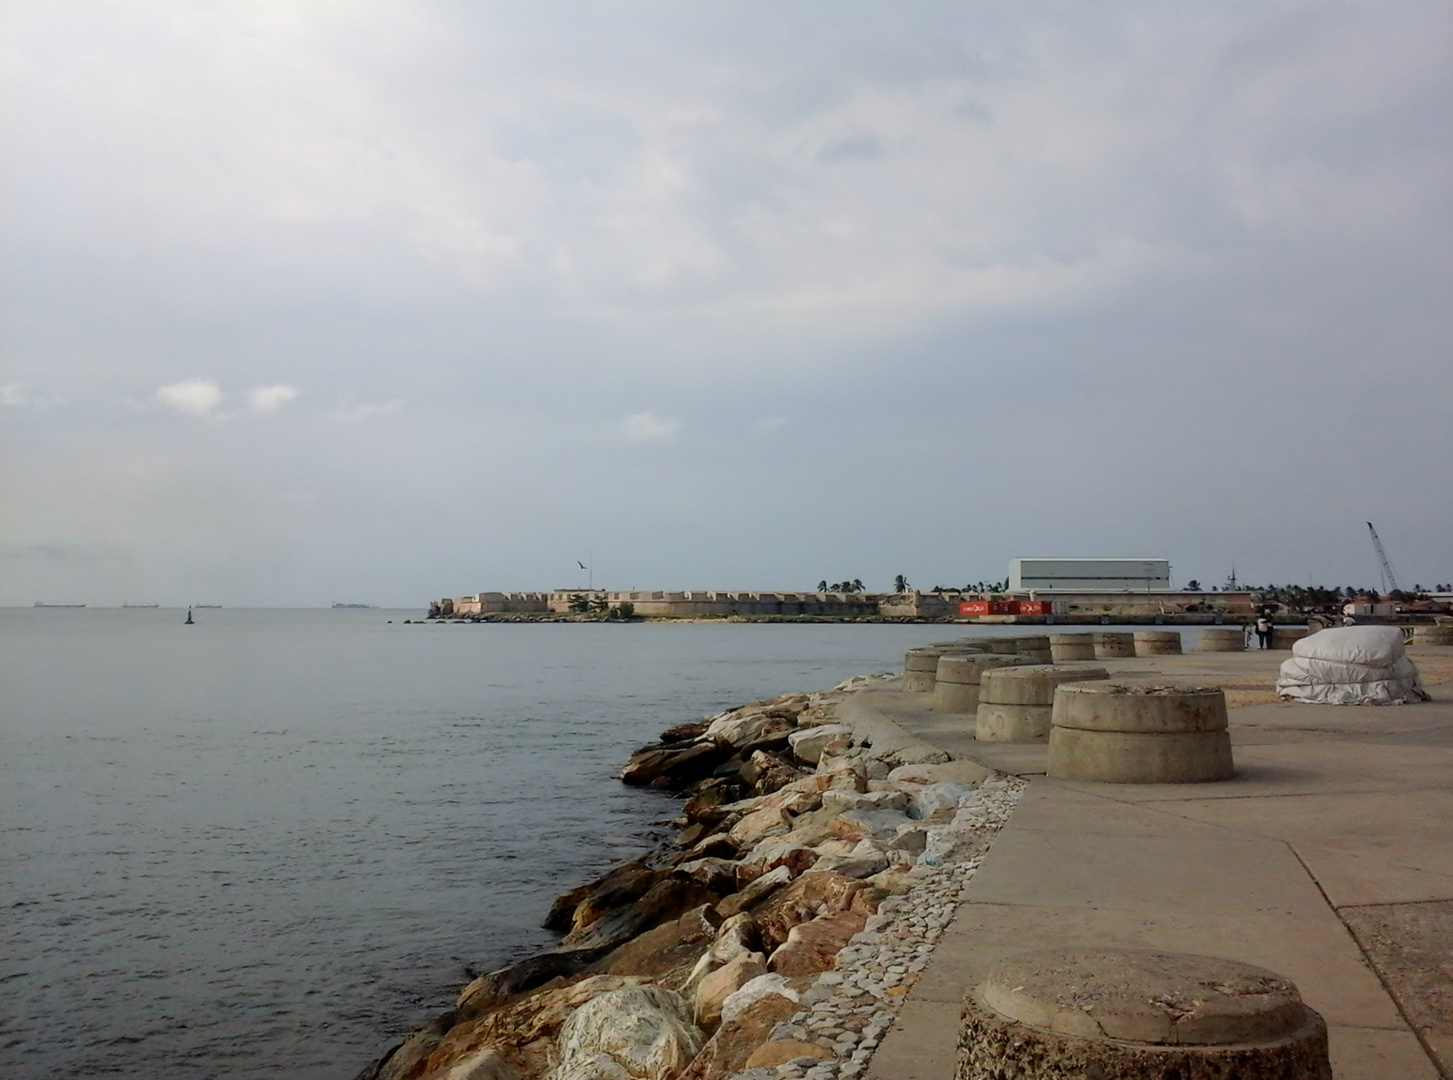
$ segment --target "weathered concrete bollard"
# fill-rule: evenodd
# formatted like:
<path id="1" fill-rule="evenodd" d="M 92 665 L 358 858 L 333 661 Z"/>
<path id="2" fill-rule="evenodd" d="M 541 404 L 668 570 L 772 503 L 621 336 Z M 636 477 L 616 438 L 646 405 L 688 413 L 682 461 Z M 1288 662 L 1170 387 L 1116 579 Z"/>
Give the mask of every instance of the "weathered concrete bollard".
<path id="1" fill-rule="evenodd" d="M 1032 657 L 1040 664 L 1049 664 L 1052 660 L 1052 653 L 1050 640 L 1047 634 L 1013 638 L 1016 645 L 1015 654 Z"/>
<path id="2" fill-rule="evenodd" d="M 1185 783 L 1227 780 L 1235 777 L 1224 694 L 1220 688 L 1193 688 L 1103 681 L 1066 683 L 1056 688 L 1048 755 L 1048 774 L 1051 778 L 1119 783 Z"/>
<path id="3" fill-rule="evenodd" d="M 1179 655 L 1183 652 L 1181 635 L 1174 631 L 1137 631 L 1133 633 L 1134 651 L 1137 657 L 1165 655 Z"/>
<path id="4" fill-rule="evenodd" d="M 902 689 L 906 692 L 933 692 L 935 685 L 936 672 L 939 658 L 945 655 L 973 655 L 979 650 L 969 645 L 946 644 L 921 647 L 909 650 L 905 655 Z"/>
<path id="5" fill-rule="evenodd" d="M 946 655 L 939 658 L 935 682 L 935 711 L 952 714 L 962 714 L 973 717 L 978 708 L 982 675 L 989 670 L 1027 665 L 1031 663 L 1030 659 L 1021 656 L 980 653 Z"/>
<path id="6" fill-rule="evenodd" d="M 1118 632 L 1094 632 L 1092 636 L 1095 659 L 1131 658 L 1135 655 L 1133 634 Z"/>
<path id="7" fill-rule="evenodd" d="M 954 1080 L 1250 1080 L 1332 1080 L 1326 1028 L 1322 1016 L 1304 1004 L 1294 984 L 1272 971 L 1235 961 L 1195 955 L 1119 949 L 1049 949 L 1017 954 L 996 962 L 963 1001 Z"/>
<path id="8" fill-rule="evenodd" d="M 1107 674 L 1104 668 L 1076 666 L 1034 665 L 1022 667 L 1008 667 L 984 671 L 981 677 L 976 723 L 976 740 L 1017 743 L 1045 742 L 1049 737 L 1055 689 L 1066 682 L 1106 679 Z"/>
<path id="9" fill-rule="evenodd" d="M 1271 645 L 1273 649 L 1290 650 L 1295 642 L 1310 635 L 1312 631 L 1307 627 L 1291 627 L 1275 626 L 1273 630 Z"/>
<path id="10" fill-rule="evenodd" d="M 1072 661 L 1093 660 L 1095 656 L 1093 636 L 1089 631 L 1079 633 L 1055 634 L 1048 635 L 1052 662 L 1058 664 Z"/>
<path id="11" fill-rule="evenodd" d="M 1002 638 L 991 638 L 989 644 L 989 651 L 994 654 L 1007 655 L 1017 653 L 1017 639 L 1008 637 Z"/>
<path id="12" fill-rule="evenodd" d="M 1246 633 L 1245 628 L 1207 628 L 1200 631 L 1197 647 L 1199 651 L 1218 652 L 1245 651 Z"/>
<path id="13" fill-rule="evenodd" d="M 1453 626 L 1431 625 L 1433 626 L 1418 626 L 1414 628 L 1411 644 L 1415 646 L 1442 646 L 1453 645 Z"/>

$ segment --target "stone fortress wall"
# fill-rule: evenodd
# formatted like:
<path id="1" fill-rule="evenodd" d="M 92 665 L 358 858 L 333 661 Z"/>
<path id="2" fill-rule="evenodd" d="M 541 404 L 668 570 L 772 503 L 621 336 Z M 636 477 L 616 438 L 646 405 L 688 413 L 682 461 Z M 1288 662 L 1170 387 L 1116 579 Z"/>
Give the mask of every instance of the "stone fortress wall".
<path id="1" fill-rule="evenodd" d="M 533 592 L 488 591 L 435 601 L 430 609 L 437 618 L 472 618 L 500 614 L 569 614 L 572 596 L 604 601 L 612 607 L 631 603 L 637 616 L 691 618 L 799 616 L 912 618 L 958 618 L 961 601 L 990 599 L 991 595 L 971 592 L 834 593 L 718 590 L 687 590 L 681 591 L 565 589 Z M 1188 609 L 1225 616 L 1249 615 L 1256 607 L 1253 593 L 1188 593 L 1165 590 L 1154 592 L 1054 593 L 1050 614 L 1064 616 L 1098 616 L 1104 614 L 1154 616 L 1185 613 Z M 991 594 L 993 598 L 1023 599 L 1026 593 Z"/>

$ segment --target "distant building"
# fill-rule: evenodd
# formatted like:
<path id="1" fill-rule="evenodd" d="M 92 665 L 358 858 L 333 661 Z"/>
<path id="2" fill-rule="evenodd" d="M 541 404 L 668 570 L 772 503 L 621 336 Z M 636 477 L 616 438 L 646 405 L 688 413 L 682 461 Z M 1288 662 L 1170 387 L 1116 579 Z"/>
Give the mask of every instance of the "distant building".
<path id="1" fill-rule="evenodd" d="M 1170 565 L 1168 560 L 1147 558 L 1014 558 L 1009 563 L 1008 593 L 1044 592 L 1048 593 L 1123 592 L 1165 591 L 1170 589 Z"/>

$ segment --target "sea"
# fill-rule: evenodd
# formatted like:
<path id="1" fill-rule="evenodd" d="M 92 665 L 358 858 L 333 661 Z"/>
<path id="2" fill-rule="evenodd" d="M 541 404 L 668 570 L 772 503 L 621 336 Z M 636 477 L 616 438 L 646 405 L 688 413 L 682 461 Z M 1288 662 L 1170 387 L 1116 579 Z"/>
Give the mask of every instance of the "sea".
<path id="1" fill-rule="evenodd" d="M 190 626 L 179 608 L 0 609 L 0 1074 L 12 1080 L 75 1076 L 348 1080 L 401 1037 L 447 1008 L 468 978 L 554 944 L 539 924 L 555 895 L 654 845 L 679 806 L 668 794 L 624 787 L 616 777 L 625 756 L 669 726 L 759 698 L 824 688 L 855 674 L 900 669 L 905 649 L 970 633 L 1024 633 L 1023 628 L 863 624 L 648 623 L 423 623 L 421 611 L 198 609 Z"/>

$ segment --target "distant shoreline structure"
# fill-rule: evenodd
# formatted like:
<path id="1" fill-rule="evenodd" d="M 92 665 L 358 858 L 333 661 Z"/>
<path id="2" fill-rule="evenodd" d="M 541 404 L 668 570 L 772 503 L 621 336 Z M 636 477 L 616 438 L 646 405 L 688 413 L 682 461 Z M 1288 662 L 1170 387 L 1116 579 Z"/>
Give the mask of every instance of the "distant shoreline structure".
<path id="1" fill-rule="evenodd" d="M 331 605 L 332 609 L 369 610 L 376 610 L 378 606 L 374 605 L 361 603 L 338 603 L 336 602 Z"/>
<path id="2" fill-rule="evenodd" d="M 34 608 L 84 608 L 88 605 L 84 603 L 50 603 L 37 601 L 33 605 Z"/>

